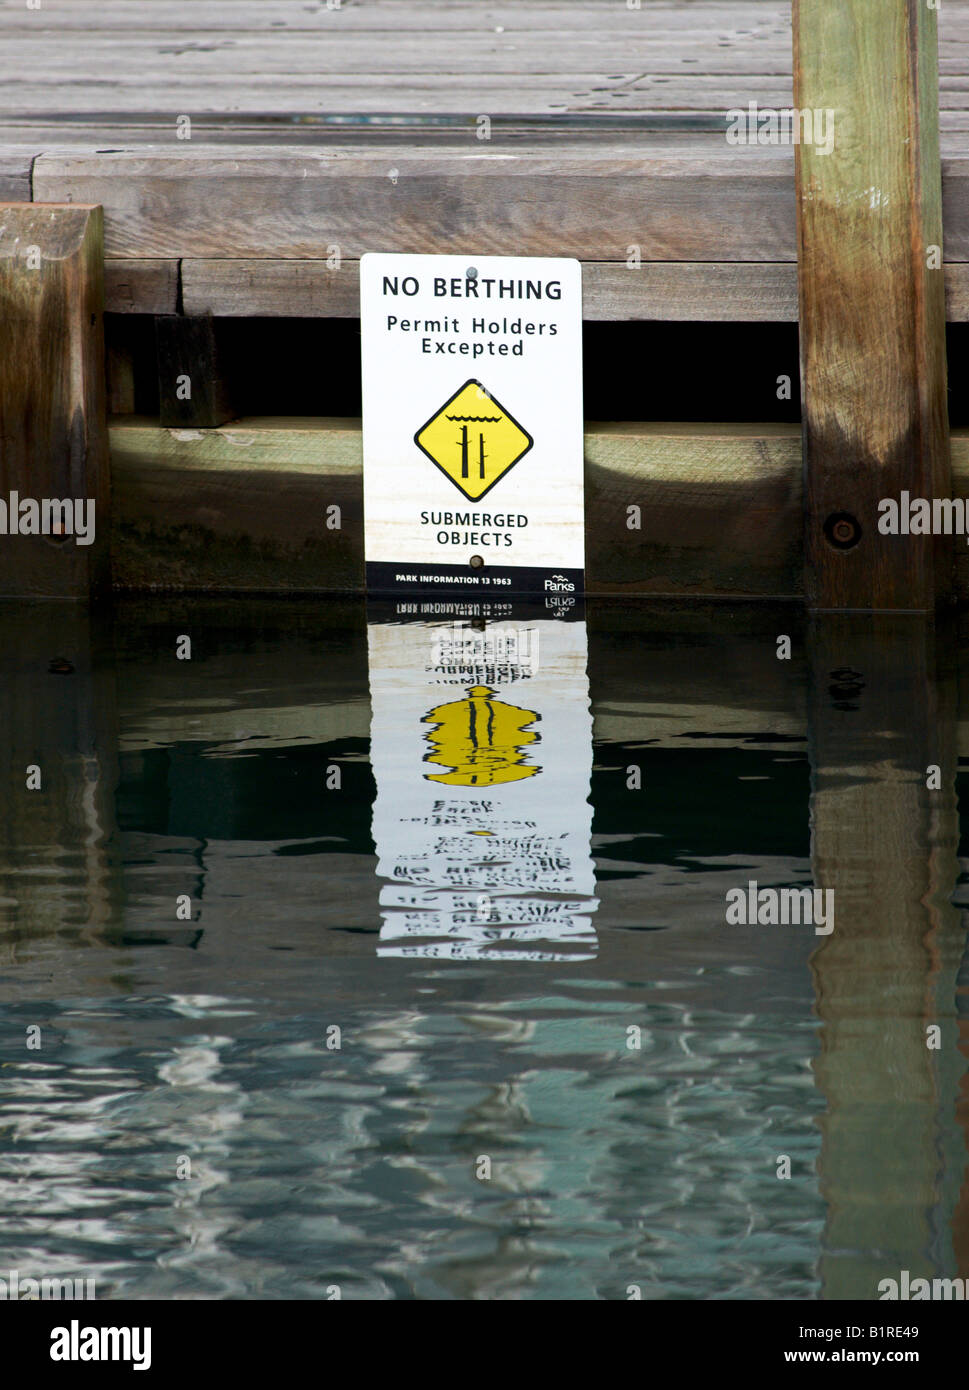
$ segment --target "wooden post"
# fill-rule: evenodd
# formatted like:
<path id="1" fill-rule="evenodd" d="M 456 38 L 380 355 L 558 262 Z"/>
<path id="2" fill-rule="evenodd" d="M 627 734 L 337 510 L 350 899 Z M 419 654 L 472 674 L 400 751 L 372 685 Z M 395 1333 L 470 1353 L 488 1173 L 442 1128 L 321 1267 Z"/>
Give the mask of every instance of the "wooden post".
<path id="1" fill-rule="evenodd" d="M 931 609 L 951 585 L 951 546 L 945 537 L 879 534 L 878 502 L 907 490 L 913 498 L 948 498 L 950 491 L 946 398 L 936 11 L 920 0 L 793 0 L 795 108 L 811 111 L 814 142 L 795 145 L 804 447 L 806 585 L 809 602 L 818 608 Z M 833 129 L 833 149 L 817 143 L 819 110 Z"/>
<path id="2" fill-rule="evenodd" d="M 234 417 L 227 386 L 221 374 L 216 326 L 211 316 L 158 315 L 155 319 L 158 371 L 160 422 L 162 426 L 189 428 L 214 428 Z"/>
<path id="3" fill-rule="evenodd" d="M 103 334 L 103 232 L 101 207 L 84 205 L 0 203 L 0 503 L 0 596 L 85 597 L 106 582 L 110 515 Z M 93 543 L 89 527 L 82 541 L 81 527 L 93 516 Z M 74 515 L 70 526 L 64 516 L 68 502 Z"/>

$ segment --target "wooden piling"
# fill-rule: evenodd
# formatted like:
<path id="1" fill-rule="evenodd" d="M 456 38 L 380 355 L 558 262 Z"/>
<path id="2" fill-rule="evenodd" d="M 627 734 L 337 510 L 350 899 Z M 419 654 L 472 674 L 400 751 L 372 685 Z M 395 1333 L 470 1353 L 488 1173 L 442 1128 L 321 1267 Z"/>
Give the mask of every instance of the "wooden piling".
<path id="1" fill-rule="evenodd" d="M 110 513 L 103 342 L 103 228 L 101 207 L 92 205 L 0 203 L 0 503 L 0 592 L 5 596 L 85 597 L 106 583 Z M 37 503 L 42 527 L 44 503 L 74 503 L 74 513 L 88 501 L 93 508 L 94 540 L 84 545 L 64 522 L 64 508 L 48 508 L 53 534 L 22 534 L 34 521 L 19 510 L 24 501 Z"/>
<path id="2" fill-rule="evenodd" d="M 951 549 L 945 537 L 879 534 L 878 502 L 908 491 L 913 499 L 950 496 L 946 400 L 936 13 L 922 0 L 793 0 L 794 92 L 796 110 L 833 113 L 833 149 L 818 143 L 796 145 L 796 170 L 804 448 L 806 589 L 810 605 L 822 608 L 929 609 L 949 591 Z"/>

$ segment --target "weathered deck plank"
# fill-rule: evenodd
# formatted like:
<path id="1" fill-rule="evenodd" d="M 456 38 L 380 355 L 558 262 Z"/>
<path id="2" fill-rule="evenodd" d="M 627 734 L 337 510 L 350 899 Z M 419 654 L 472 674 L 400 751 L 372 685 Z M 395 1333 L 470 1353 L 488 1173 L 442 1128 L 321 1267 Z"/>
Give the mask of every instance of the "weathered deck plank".
<path id="1" fill-rule="evenodd" d="M 588 260 L 626 260 L 633 245 L 643 260 L 785 261 L 795 259 L 793 152 L 776 146 L 731 151 L 713 136 L 692 138 L 686 146 L 654 143 L 646 153 L 615 147 L 558 144 L 514 150 L 407 148 L 294 153 L 240 148 L 164 152 L 47 154 L 34 161 L 33 188 L 36 201 L 89 201 L 105 206 L 106 253 L 113 257 L 230 257 L 319 258 L 331 244 L 352 260 L 369 250 L 575 256 Z"/>
<path id="2" fill-rule="evenodd" d="M 286 111 L 492 112 L 522 110 L 552 114 L 676 108 L 717 109 L 754 94 L 783 100 L 790 90 L 790 22 L 786 7 L 770 3 L 664 5 L 648 2 L 637 11 L 609 0 L 579 6 L 563 0 L 494 6 L 434 0 L 415 7 L 406 0 L 371 0 L 338 8 L 276 0 L 272 4 L 205 2 L 78 4 L 67 1 L 50 10 L 0 9 L 0 37 L 16 58 L 0 87 L 0 117 L 21 118 L 26 113 L 68 116 L 109 111 L 129 116 Z M 750 91 L 750 78 L 764 78 L 757 93 Z"/>
<path id="3" fill-rule="evenodd" d="M 583 265 L 583 316 L 584 320 L 743 321 L 781 322 L 797 320 L 796 268 L 793 263 L 644 262 L 637 267 L 621 262 L 590 261 Z M 295 259 L 287 260 L 211 258 L 181 261 L 184 312 L 217 316 L 290 317 L 359 317 L 359 261 L 345 259 L 337 270 L 322 260 Z M 958 302 L 969 313 L 969 279 Z M 124 261 L 117 265 L 155 264 Z"/>
<path id="4" fill-rule="evenodd" d="M 795 264 L 793 154 L 784 148 L 740 149 L 718 155 L 717 137 L 693 135 L 674 140 L 652 138 L 648 155 L 631 156 L 624 148 L 574 144 L 554 155 L 539 144 L 510 153 L 415 148 L 290 152 L 234 146 L 193 151 L 148 149 L 104 154 L 83 150 L 42 155 L 33 163 L 36 200 L 101 202 L 105 209 L 106 253 L 113 262 L 169 263 L 144 272 L 140 293 L 130 272 L 127 297 L 108 280 L 108 307 L 116 311 L 171 312 L 175 263 L 181 259 L 189 312 L 352 315 L 356 259 L 372 249 L 574 255 L 587 263 L 588 318 L 790 319 L 790 279 L 783 266 Z M 943 207 L 949 319 L 969 318 L 969 157 L 943 159 Z M 345 270 L 327 274 L 329 248 L 337 248 Z M 632 247 L 643 263 L 637 272 L 626 268 Z"/>
<path id="5" fill-rule="evenodd" d="M 9 197 L 98 202 L 105 208 L 108 307 L 117 312 L 172 312 L 180 261 L 190 312 L 241 313 L 290 313 L 307 291 L 314 313 L 347 315 L 355 289 L 353 261 L 369 249 L 574 255 L 585 261 L 589 317 L 790 319 L 788 267 L 796 261 L 792 149 L 727 146 L 723 118 L 731 106 L 791 104 L 791 8 L 774 0 L 645 1 L 638 11 L 612 0 L 480 4 L 477 0 L 364 0 L 335 9 L 301 0 L 103 0 L 59 0 L 55 8 L 0 7 L 0 188 Z M 969 167 L 962 130 L 969 127 L 969 4 L 948 0 L 940 18 L 946 260 L 969 265 Z M 950 316 L 968 312 L 962 270 L 949 276 Z M 337 244 L 349 274 L 332 278 L 319 265 Z M 624 274 L 631 246 L 644 262 L 638 280 Z M 192 141 L 175 139 L 179 115 L 192 118 Z M 490 141 L 476 139 L 481 114 L 493 119 Z M 137 273 L 134 262 L 167 263 Z M 252 261 L 269 263 L 256 277 Z"/>
<path id="6" fill-rule="evenodd" d="M 105 311 L 116 313 L 136 313 L 158 315 L 175 313 L 177 306 L 179 265 L 176 259 L 129 259 L 107 258 L 104 267 Z"/>
<path id="7" fill-rule="evenodd" d="M 335 111 L 488 112 L 520 110 L 572 115 L 630 111 L 719 112 L 753 98 L 764 104 L 787 104 L 791 97 L 791 7 L 772 2 L 663 4 L 648 0 L 636 11 L 613 0 L 485 5 L 454 0 L 370 0 L 333 9 L 296 0 L 151 0 L 147 3 L 60 0 L 56 7 L 0 9 L 0 39 L 8 58 L 0 91 L 0 121 L 41 114 L 61 118 L 114 110 L 128 127 L 135 112 L 160 121 L 178 114 Z M 969 26 L 965 5 L 948 0 L 941 13 L 942 110 L 965 111 L 969 105 L 966 60 Z"/>

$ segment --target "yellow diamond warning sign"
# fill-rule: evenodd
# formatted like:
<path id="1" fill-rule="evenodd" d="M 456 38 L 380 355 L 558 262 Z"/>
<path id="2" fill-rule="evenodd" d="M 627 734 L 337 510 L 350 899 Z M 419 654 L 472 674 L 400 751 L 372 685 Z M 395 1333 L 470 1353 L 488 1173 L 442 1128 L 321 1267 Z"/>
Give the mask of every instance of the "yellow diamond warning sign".
<path id="1" fill-rule="evenodd" d="M 489 395 L 484 386 L 476 380 L 468 380 L 415 435 L 415 443 L 469 500 L 478 501 L 532 448 L 533 439 L 499 402 Z"/>

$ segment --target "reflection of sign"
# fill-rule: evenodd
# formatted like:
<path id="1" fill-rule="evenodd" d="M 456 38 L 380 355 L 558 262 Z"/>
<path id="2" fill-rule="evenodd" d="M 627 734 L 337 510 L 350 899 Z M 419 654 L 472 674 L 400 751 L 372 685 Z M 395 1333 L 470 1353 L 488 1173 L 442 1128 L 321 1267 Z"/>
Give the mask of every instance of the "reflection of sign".
<path id="1" fill-rule="evenodd" d="M 480 682 L 491 684 L 497 681 L 527 678 L 538 674 L 540 657 L 538 626 L 517 628 L 500 626 L 492 622 L 479 630 L 459 622 L 449 625 L 434 625 L 430 664 L 442 674 L 459 675 L 462 671 L 475 672 Z"/>
<path id="2" fill-rule="evenodd" d="M 373 706 L 371 756 L 377 787 L 373 824 L 382 887 L 379 955 L 457 959 L 573 960 L 589 958 L 597 949 L 591 914 L 597 906 L 591 853 L 591 734 L 584 623 L 543 619 L 477 631 L 468 622 L 369 625 L 371 691 Z"/>
<path id="3" fill-rule="evenodd" d="M 425 719 L 435 724 L 434 730 L 426 736 L 434 751 L 426 755 L 427 761 L 451 767 L 446 774 L 425 774 L 429 780 L 445 784 L 480 787 L 521 780 L 539 771 L 538 766 L 526 764 L 525 747 L 539 738 L 538 733 L 526 731 L 525 726 L 540 718 L 535 712 L 494 699 L 495 691 L 485 684 L 469 688 L 467 699 L 439 706 L 429 712 Z"/>
<path id="4" fill-rule="evenodd" d="M 470 380 L 414 436 L 418 446 L 469 500 L 476 500 L 483 497 L 499 480 L 533 446 L 531 438 L 496 400 L 490 397 L 480 382 Z"/>
<path id="5" fill-rule="evenodd" d="M 567 258 L 386 254 L 369 252 L 360 262 L 365 550 L 368 591 L 426 596 L 437 591 L 489 601 L 522 594 L 580 594 L 584 584 L 584 487 L 581 265 Z"/>

